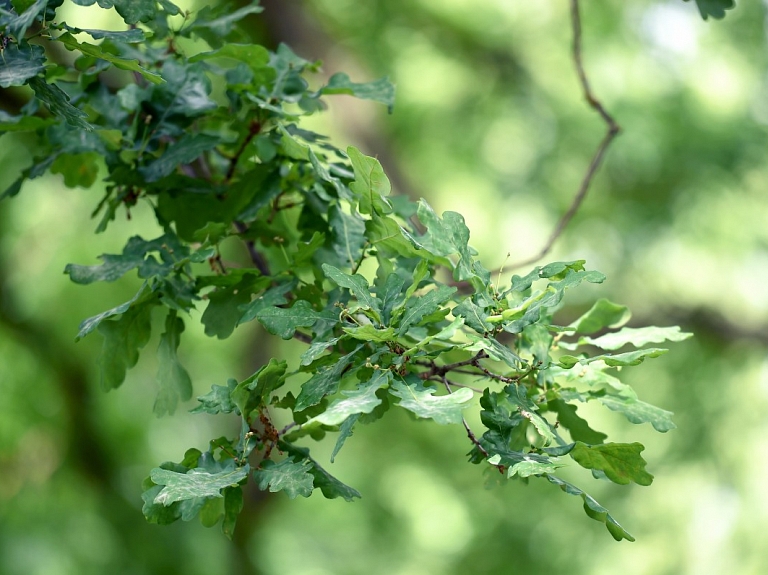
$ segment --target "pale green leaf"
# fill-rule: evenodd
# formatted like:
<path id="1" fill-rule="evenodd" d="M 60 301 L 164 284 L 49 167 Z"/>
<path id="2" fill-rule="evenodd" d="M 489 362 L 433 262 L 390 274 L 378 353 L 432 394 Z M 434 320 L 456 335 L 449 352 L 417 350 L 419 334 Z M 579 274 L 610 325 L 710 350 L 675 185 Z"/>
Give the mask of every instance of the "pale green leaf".
<path id="1" fill-rule="evenodd" d="M 665 432 L 677 428 L 671 418 L 673 413 L 639 400 L 632 397 L 628 398 L 614 395 L 606 395 L 599 397 L 599 401 L 604 405 L 610 409 L 621 413 L 632 423 L 638 424 L 645 423 L 650 423 L 658 432 Z"/>
<path id="2" fill-rule="evenodd" d="M 358 210 L 363 214 L 386 214 L 392 212 L 392 206 L 386 198 L 391 192 L 391 185 L 380 164 L 375 158 L 366 156 L 351 146 L 346 149 L 354 170 L 355 181 L 349 186 L 358 202 Z"/>
<path id="3" fill-rule="evenodd" d="M 472 391 L 466 388 L 460 388 L 450 394 L 439 396 L 434 395 L 436 389 L 429 387 L 424 387 L 419 384 L 408 384 L 396 380 L 390 388 L 390 393 L 400 399 L 399 406 L 411 411 L 419 417 L 431 419 L 440 424 L 448 424 L 461 423 L 463 418 L 462 411 L 468 407 L 473 397 Z"/>
<path id="4" fill-rule="evenodd" d="M 25 44 L 22 47 L 15 44 L 11 44 L 2 52 L 3 56 L 0 60 L 0 88 L 8 88 L 12 86 L 21 86 L 45 70 L 45 54 L 44 50 L 41 46 Z"/>
<path id="5" fill-rule="evenodd" d="M 311 327 L 319 320 L 336 320 L 336 316 L 331 312 L 318 312 L 312 309 L 311 304 L 304 300 L 299 300 L 291 308 L 266 307 L 257 311 L 255 315 L 259 322 L 271 333 L 287 340 L 293 337 L 297 328 L 302 327 Z"/>
<path id="6" fill-rule="evenodd" d="M 358 340 L 375 342 L 378 343 L 384 343 L 389 341 L 393 341 L 396 339 L 394 327 L 389 327 L 382 329 L 378 329 L 371 325 L 362 325 L 364 326 L 350 327 L 343 327 L 342 330 L 353 338 Z"/>
<path id="7" fill-rule="evenodd" d="M 363 346 L 362 344 L 348 354 L 342 357 L 333 365 L 320 368 L 311 378 L 302 384 L 301 391 L 296 400 L 295 411 L 301 411 L 320 402 L 324 396 L 335 393 L 339 388 L 341 377 L 346 369 L 352 362 L 355 355 Z"/>
<path id="8" fill-rule="evenodd" d="M 394 108 L 395 87 L 386 77 L 375 81 L 364 83 L 354 83 L 346 73 L 341 72 L 333 75 L 329 80 L 327 85 L 320 89 L 320 95 L 335 94 L 345 94 L 352 95 L 358 98 L 376 101 L 386 105 L 390 114 Z"/>
<path id="9" fill-rule="evenodd" d="M 309 425 L 315 422 L 327 425 L 339 425 L 352 415 L 372 412 L 375 407 L 382 402 L 376 395 L 377 390 L 388 385 L 391 379 L 391 372 L 387 370 L 381 370 L 376 372 L 370 381 L 360 384 L 356 390 L 341 392 L 347 397 L 335 401 L 322 413 L 306 422 L 305 425 Z"/>
<path id="10" fill-rule="evenodd" d="M 351 275 L 343 272 L 333 266 L 323 263 L 322 268 L 326 276 L 335 283 L 341 287 L 348 289 L 360 304 L 360 305 L 373 311 L 377 319 L 380 319 L 381 305 L 381 300 L 371 294 L 368 282 L 364 277 L 358 274 Z"/>
<path id="11" fill-rule="evenodd" d="M 589 344 L 607 350 L 616 350 L 628 344 L 632 344 L 636 347 L 641 347 L 650 343 L 661 343 L 665 341 L 669 341 L 678 342 L 687 339 L 694 334 L 686 332 L 681 332 L 679 326 L 663 327 L 650 326 L 641 328 L 632 328 L 626 327 L 617 332 L 606 334 L 597 338 L 583 337 L 579 339 L 579 344 L 584 345 Z"/>
<path id="12" fill-rule="evenodd" d="M 213 473 L 206 470 L 197 468 L 184 473 L 180 473 L 160 468 L 156 468 L 151 471 L 150 477 L 155 484 L 165 486 L 156 496 L 152 502 L 168 506 L 175 502 L 201 497 L 222 497 L 221 490 L 237 484 L 247 477 L 249 466 L 245 466 Z"/>

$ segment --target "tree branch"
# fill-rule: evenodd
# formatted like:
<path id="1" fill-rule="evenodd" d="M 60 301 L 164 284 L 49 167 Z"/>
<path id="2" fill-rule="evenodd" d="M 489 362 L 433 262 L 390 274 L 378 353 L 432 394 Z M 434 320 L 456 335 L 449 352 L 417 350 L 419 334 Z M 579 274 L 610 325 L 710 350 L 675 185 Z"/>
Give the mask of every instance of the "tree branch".
<path id="1" fill-rule="evenodd" d="M 533 256 L 525 260 L 514 263 L 510 268 L 517 268 L 534 263 L 550 252 L 556 242 L 580 207 L 588 192 L 593 179 L 599 167 L 608 148 L 620 130 L 620 127 L 592 92 L 583 64 L 582 51 L 582 34 L 579 7 L 579 0 L 570 0 L 573 38 L 572 56 L 577 74 L 584 93 L 584 97 L 591 108 L 597 111 L 607 125 L 607 131 L 594 154 L 577 192 L 567 212 L 563 215 L 542 249 Z"/>

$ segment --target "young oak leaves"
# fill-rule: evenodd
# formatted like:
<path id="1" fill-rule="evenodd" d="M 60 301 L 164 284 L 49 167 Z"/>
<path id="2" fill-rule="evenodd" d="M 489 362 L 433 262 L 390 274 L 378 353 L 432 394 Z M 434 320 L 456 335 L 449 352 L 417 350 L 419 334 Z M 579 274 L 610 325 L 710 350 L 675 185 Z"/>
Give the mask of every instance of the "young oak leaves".
<path id="1" fill-rule="evenodd" d="M 62 175 L 66 186 L 91 187 L 99 173 L 106 174 L 102 200 L 95 209 L 100 233 L 121 213 L 143 201 L 161 230 L 155 238 L 128 237 L 122 253 L 102 255 L 99 265 L 68 265 L 65 271 L 75 283 L 114 282 L 135 271 L 143 283 L 132 299 L 83 321 L 77 339 L 98 330 L 104 342 L 98 362 L 104 389 L 118 388 L 151 338 L 153 310 L 164 307 L 165 328 L 159 336 L 156 414 L 170 413 L 192 394 L 192 377 L 182 365 L 181 336 L 197 308 L 206 335 L 224 340 L 254 319 L 275 337 L 309 344 L 295 364 L 275 357 L 242 382 L 226 377 L 199 398 L 194 413 L 240 418 L 239 433 L 211 440 L 206 451 L 190 448 L 179 463 L 166 462 L 152 470 L 142 486 L 146 520 L 162 524 L 199 517 L 206 527 L 219 523 L 230 538 L 243 505 L 242 487 L 252 480 L 259 489 L 306 497 L 318 488 L 325 497 L 351 501 L 361 495 L 326 471 L 301 443 L 338 432 L 331 460 L 338 456 L 358 425 L 373 424 L 391 409 L 403 408 L 417 419 L 464 427 L 470 447 L 469 461 L 514 480 L 542 479 L 583 500 L 586 515 L 604 524 L 615 539 L 634 539 L 586 492 L 556 476 L 569 460 L 616 484 L 651 484 L 639 443 L 612 443 L 577 413 L 577 405 L 595 401 L 636 424 L 649 423 L 661 433 L 674 428 L 670 413 L 640 400 L 630 386 L 618 380 L 618 370 L 662 355 L 666 349 L 646 346 L 690 337 L 675 327 L 626 327 L 630 311 L 604 299 L 569 326 L 558 325 L 553 318 L 569 290 L 606 279 L 579 260 L 538 266 L 525 275 L 493 280 L 469 244 L 470 233 L 460 213 L 436 213 L 428 203 L 391 195 L 390 183 L 379 161 L 352 147 L 337 149 L 326 137 L 300 127 L 303 118 L 324 109 L 324 97 L 342 93 L 393 107 L 394 87 L 385 78 L 361 84 L 338 72 L 323 86 L 311 77 L 321 64 L 301 58 L 283 44 L 274 51 L 242 41 L 236 23 L 262 10 L 255 1 L 233 11 L 227 2 L 174 19 L 181 11 L 169 0 L 98 0 L 100 8 L 116 10 L 130 30 L 83 29 L 56 20 L 60 0 L 12 3 L 21 11 L 0 10 L 0 88 L 29 85 L 35 96 L 17 115 L 0 113 L 0 130 L 37 137 L 38 154 L 0 198 L 17 196 L 26 181 L 50 172 Z M 50 64 L 48 47 L 64 48 L 76 56 L 64 77 Z M 722 17 L 732 0 L 696 0 L 703 16 Z M 243 256 L 232 264 L 222 258 L 222 247 L 239 243 Z M 479 407 L 482 430 L 472 431 L 464 414 Z M 176 42 L 179 37 L 205 40 L 207 52 L 189 53 L 196 44 Z M 110 86 L 101 82 L 105 70 L 122 70 Z M 96 0 L 73 0 L 86 7 Z"/>

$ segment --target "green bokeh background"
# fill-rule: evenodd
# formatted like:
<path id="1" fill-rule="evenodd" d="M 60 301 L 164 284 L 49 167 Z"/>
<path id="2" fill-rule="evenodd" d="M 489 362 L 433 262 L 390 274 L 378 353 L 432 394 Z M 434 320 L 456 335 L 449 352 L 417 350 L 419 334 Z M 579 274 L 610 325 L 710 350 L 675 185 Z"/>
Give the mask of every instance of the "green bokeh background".
<path id="1" fill-rule="evenodd" d="M 153 340 L 121 389 L 105 394 L 98 389 L 96 359 L 101 342 L 96 334 L 74 344 L 79 321 L 130 298 L 139 284 L 127 278 L 110 285 L 75 286 L 61 273 L 67 263 L 93 264 L 97 254 L 119 252 L 128 235 L 156 233 L 149 209 L 139 206 L 97 237 L 89 214 L 101 192 L 66 188 L 60 176 L 47 176 L 27 185 L 19 196 L 0 207 L 0 574 L 227 573 L 290 575 L 512 573 L 662 575 L 755 575 L 767 573 L 768 478 L 768 68 L 766 4 L 741 0 L 723 21 L 702 21 L 693 4 L 676 0 L 596 0 L 583 5 L 584 58 L 592 86 L 624 130 L 608 154 L 588 198 L 547 260 L 582 259 L 609 276 L 607 283 L 572 293 L 563 317 L 574 317 L 600 296 L 628 305 L 636 312 L 630 325 L 679 325 L 696 336 L 624 375 L 645 400 L 673 411 L 679 428 L 663 435 L 598 409 L 588 415 L 616 441 L 643 441 L 652 487 L 581 482 L 638 540 L 615 543 L 601 525 L 585 517 L 578 500 L 538 481 L 487 487 L 490 478 L 464 460 L 469 446 L 463 430 L 416 421 L 393 411 L 379 424 L 357 430 L 329 470 L 364 494 L 356 503 L 250 492 L 234 543 L 194 522 L 162 527 L 146 524 L 141 514 L 140 484 L 149 469 L 234 428 L 236 423 L 186 413 L 194 400 L 169 419 L 152 417 L 157 340 Z M 570 25 L 567 1 L 472 0 L 270 0 L 263 15 L 246 22 L 268 47 L 285 40 L 303 57 L 323 59 L 325 76 L 344 70 L 360 82 L 387 74 L 399 89 L 393 116 L 371 103 L 338 96 L 312 127 L 379 157 L 398 191 L 464 215 L 487 268 L 519 261 L 537 252 L 569 205 L 605 127 L 583 99 L 570 58 Z M 272 341 L 250 324 L 225 341 L 210 339 L 190 320 L 180 351 L 199 395 L 230 377 L 244 378 L 274 353 L 297 355 L 302 345 Z M 12 182 L 31 157 L 28 139 L 7 134 L 0 137 L 0 189 Z M 93 28 L 120 25 L 107 11 L 71 7 L 63 19 Z M 326 464 L 332 445 L 320 445 L 317 458 Z"/>

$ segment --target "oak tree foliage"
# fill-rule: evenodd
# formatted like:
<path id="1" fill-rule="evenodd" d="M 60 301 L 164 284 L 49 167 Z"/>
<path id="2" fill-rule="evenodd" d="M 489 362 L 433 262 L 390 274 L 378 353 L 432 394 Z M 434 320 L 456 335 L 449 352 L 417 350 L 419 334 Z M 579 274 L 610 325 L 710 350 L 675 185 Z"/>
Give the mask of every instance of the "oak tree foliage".
<path id="1" fill-rule="evenodd" d="M 374 424 L 390 410 L 405 409 L 416 418 L 466 427 L 469 462 L 516 481 L 544 480 L 581 499 L 587 516 L 603 523 L 616 540 L 634 539 L 590 494 L 558 477 L 558 470 L 572 462 L 615 484 L 651 484 L 640 443 L 614 443 L 580 416 L 578 407 L 592 401 L 663 433 L 675 427 L 669 412 L 642 401 L 618 371 L 664 354 L 666 349 L 648 346 L 689 337 L 675 327 L 628 328 L 630 313 L 625 307 L 601 298 L 581 317 L 563 326 L 556 317 L 566 292 L 584 283 L 600 284 L 606 277 L 580 260 L 550 263 L 504 280 L 484 267 L 470 243 L 470 231 L 458 212 L 436 213 L 427 202 L 394 195 L 381 163 L 353 147 L 339 148 L 325 136 L 300 127 L 303 119 L 324 109 L 324 98 L 343 93 L 394 108 L 395 88 L 386 78 L 360 83 L 341 71 L 319 82 L 320 62 L 306 60 L 283 44 L 273 51 L 250 42 L 237 23 L 261 11 L 257 1 L 232 11 L 228 3 L 185 14 L 169 0 L 72 0 L 75 4 L 116 10 L 127 26 L 121 30 L 94 30 L 56 16 L 64 0 L 0 1 L 0 88 L 27 87 L 31 97 L 18 115 L 0 112 L 0 130 L 36 133 L 40 151 L 1 197 L 6 200 L 20 193 L 26 181 L 50 172 L 61 174 L 66 187 L 91 187 L 104 169 L 104 195 L 94 210 L 97 234 L 140 202 L 150 205 L 162 234 L 151 238 L 129 237 L 121 253 L 101 255 L 99 265 L 68 264 L 65 271 L 75 283 L 116 282 L 129 273 L 144 281 L 134 297 L 83 321 L 76 338 L 101 336 L 103 345 L 98 361 L 104 390 L 118 388 L 151 338 L 152 315 L 166 317 L 159 337 L 156 414 L 172 413 L 192 396 L 192 379 L 177 354 L 191 310 L 198 309 L 206 335 L 224 340 L 246 323 L 258 322 L 273 336 L 306 344 L 298 364 L 275 357 L 242 382 L 222 376 L 192 411 L 239 419 L 240 434 L 212 439 L 205 452 L 192 447 L 179 460 L 153 468 L 142 485 L 146 520 L 162 524 L 199 517 L 207 527 L 219 523 L 230 538 L 243 505 L 242 486 L 251 481 L 260 489 L 305 498 L 318 488 L 325 497 L 352 500 L 361 496 L 314 459 L 305 444 L 335 434 L 334 461 L 357 426 Z M 249 256 L 248 266 L 233 266 L 221 258 L 222 243 L 240 242 Z M 733 0 L 695 0 L 703 17 L 721 18 Z M 469 426 L 465 413 L 478 409 L 481 424 Z M 72 52 L 71 66 L 54 60 L 54 53 Z M 278 429 L 275 420 L 291 422 Z"/>

